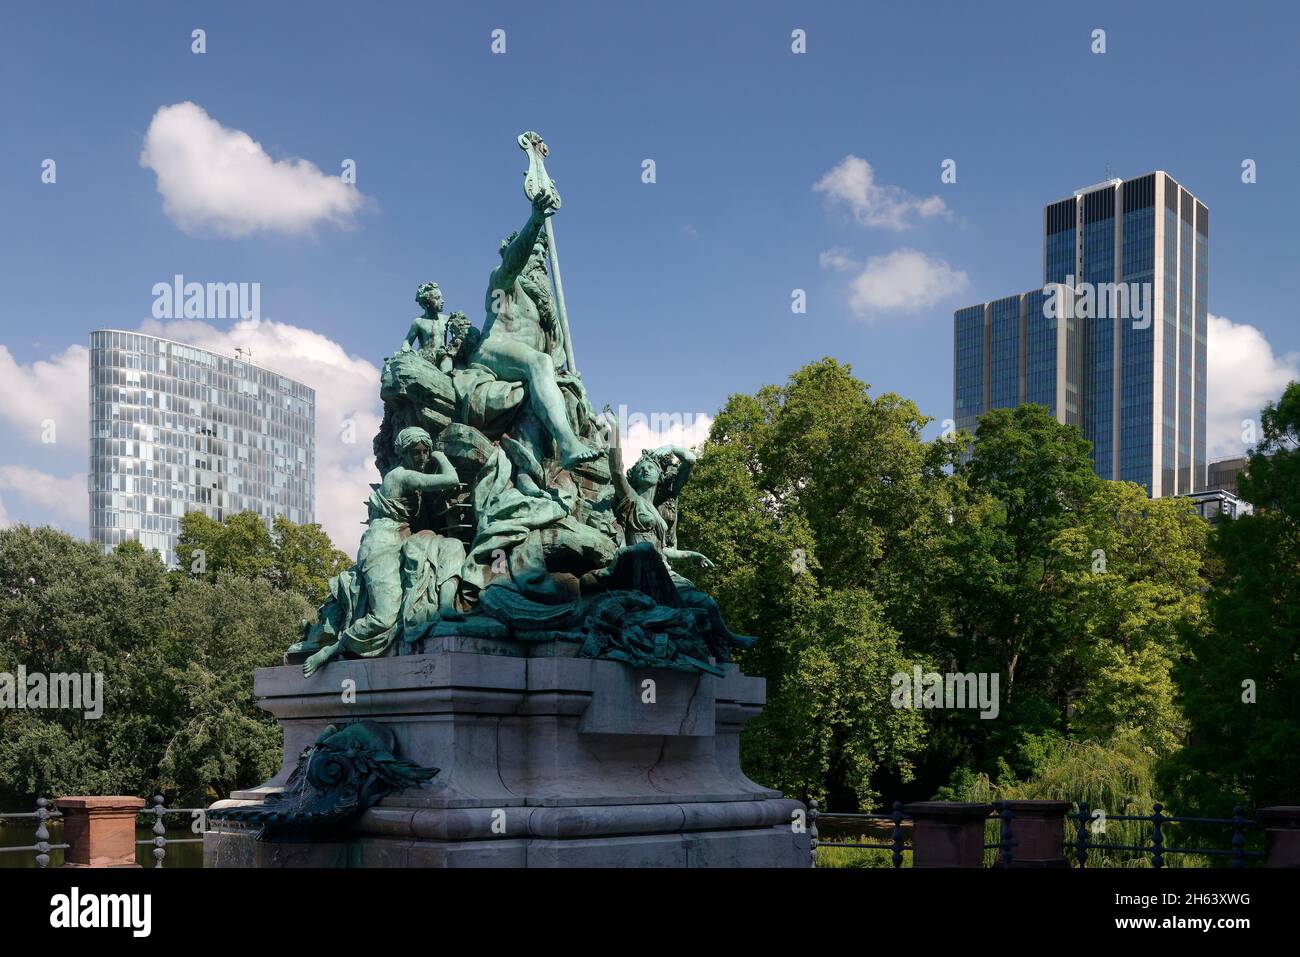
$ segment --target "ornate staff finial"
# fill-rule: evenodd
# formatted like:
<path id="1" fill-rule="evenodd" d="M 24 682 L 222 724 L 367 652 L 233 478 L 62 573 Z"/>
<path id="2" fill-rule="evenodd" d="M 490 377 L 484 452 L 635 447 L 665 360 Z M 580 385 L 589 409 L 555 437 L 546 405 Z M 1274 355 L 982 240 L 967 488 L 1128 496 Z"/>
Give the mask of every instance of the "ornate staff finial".
<path id="1" fill-rule="evenodd" d="M 518 146 L 529 156 L 529 166 L 525 173 L 524 192 L 530 202 L 542 192 L 549 191 L 551 208 L 559 210 L 561 201 L 558 189 L 546 170 L 544 160 L 549 154 L 549 149 L 539 133 L 530 130 L 520 134 L 517 138 Z M 567 367 L 571 373 L 577 373 L 569 327 L 553 226 L 551 218 L 547 217 L 545 227 L 551 270 L 555 291 L 555 300 L 562 333 Z"/>
<path id="2" fill-rule="evenodd" d="M 546 171 L 544 160 L 549 154 L 549 148 L 538 132 L 526 131 L 517 137 L 518 146 L 528 154 L 529 166 L 525 173 L 524 192 L 530 203 L 540 193 L 546 190 L 550 191 L 554 201 L 552 205 L 557 210 L 560 206 L 560 198 L 554 182 Z"/>

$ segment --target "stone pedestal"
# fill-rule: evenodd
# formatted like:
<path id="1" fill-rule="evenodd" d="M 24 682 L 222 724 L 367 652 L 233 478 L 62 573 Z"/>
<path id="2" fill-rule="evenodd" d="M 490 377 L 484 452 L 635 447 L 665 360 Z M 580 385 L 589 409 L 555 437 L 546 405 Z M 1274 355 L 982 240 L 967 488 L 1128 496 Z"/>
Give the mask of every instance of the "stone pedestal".
<path id="1" fill-rule="evenodd" d="M 145 804 L 143 799 L 131 796 L 95 796 L 91 797 L 66 797 L 56 799 L 55 806 L 62 813 L 64 842 L 68 844 L 64 858 L 64 867 L 136 867 L 135 829 L 137 816 Z"/>
<path id="2" fill-rule="evenodd" d="M 1271 806 L 1257 809 L 1256 818 L 1266 829 L 1266 848 L 1265 867 L 1274 868 L 1300 868 L 1300 806 Z"/>
<path id="3" fill-rule="evenodd" d="M 205 866 L 500 867 L 668 866 L 673 867 L 807 867 L 810 839 L 792 825 L 803 806 L 747 779 L 739 766 L 739 732 L 765 704 L 765 682 L 729 666 L 724 677 L 665 670 L 638 670 L 619 662 L 575 658 L 572 644 L 529 645 L 464 638 L 438 638 L 413 655 L 332 663 L 306 680 L 297 666 L 261 669 L 254 676 L 259 703 L 279 719 L 285 734 L 285 765 L 275 779 L 213 807 L 256 803 L 280 791 L 301 754 L 330 723 L 369 719 L 386 723 L 396 733 L 399 757 L 442 770 L 429 784 L 386 797 L 331 843 L 288 844 L 253 840 L 256 832 L 220 821 L 204 837 Z"/>
<path id="4" fill-rule="evenodd" d="M 1008 800 L 1006 804 L 1012 813 L 1011 827 L 1014 844 L 1010 866 L 1014 868 L 1063 868 L 1068 866 L 1064 854 L 1065 830 L 1065 818 L 1072 806 L 1071 802 L 1039 799 Z"/>
<path id="5" fill-rule="evenodd" d="M 977 868 L 983 866 L 984 826 L 991 810 L 990 804 L 930 801 L 907 804 L 902 810 L 912 818 L 913 866 L 917 868 Z"/>

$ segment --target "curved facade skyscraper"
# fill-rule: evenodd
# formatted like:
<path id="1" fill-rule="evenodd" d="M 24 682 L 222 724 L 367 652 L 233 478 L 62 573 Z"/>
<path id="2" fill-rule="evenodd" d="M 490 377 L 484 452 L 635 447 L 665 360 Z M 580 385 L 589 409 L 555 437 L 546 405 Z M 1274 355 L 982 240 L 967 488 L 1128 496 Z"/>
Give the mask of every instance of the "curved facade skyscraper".
<path id="1" fill-rule="evenodd" d="M 89 478 L 91 538 L 107 551 L 123 541 L 137 540 L 172 564 L 182 515 L 195 510 L 221 521 L 242 511 L 254 511 L 269 524 L 279 514 L 298 524 L 314 522 L 314 459 L 315 390 L 249 361 L 138 332 L 99 329 L 90 335 L 90 451 Z"/>

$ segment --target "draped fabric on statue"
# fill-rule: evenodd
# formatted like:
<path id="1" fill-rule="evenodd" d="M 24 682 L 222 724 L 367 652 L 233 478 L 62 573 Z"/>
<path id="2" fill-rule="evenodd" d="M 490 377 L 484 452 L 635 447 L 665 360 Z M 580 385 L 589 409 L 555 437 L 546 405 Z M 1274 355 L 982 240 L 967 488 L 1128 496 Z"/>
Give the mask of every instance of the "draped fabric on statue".
<path id="1" fill-rule="evenodd" d="M 408 507 L 399 499 L 391 499 L 381 493 L 379 485 L 373 485 L 368 504 L 371 518 L 360 543 L 356 565 L 330 581 L 330 594 L 309 637 L 338 639 L 343 650 L 364 658 L 383 655 L 400 636 L 412 642 L 440 620 L 438 587 L 459 575 L 466 555 L 462 542 L 426 531 L 410 536 Z"/>
<path id="2" fill-rule="evenodd" d="M 351 610 L 350 623 L 337 633 L 344 650 L 363 657 L 379 656 L 389 647 L 394 636 L 395 624 L 402 600 L 400 570 L 401 543 L 410 517 L 404 503 L 384 496 L 378 485 L 373 485 L 368 502 L 369 522 L 359 546 L 356 566 L 337 578 L 338 585 L 331 588 L 332 593 L 340 596 L 342 606 Z M 347 621 L 340 616 L 337 622 Z"/>
<path id="3" fill-rule="evenodd" d="M 459 576 L 466 557 L 465 547 L 459 540 L 438 535 L 429 531 L 423 531 L 409 537 L 402 546 L 401 567 L 402 594 L 401 608 L 397 626 L 403 642 L 410 643 L 417 641 L 442 621 L 439 606 L 439 593 L 443 585 Z"/>
<path id="4" fill-rule="evenodd" d="M 480 472 L 473 494 L 474 511 L 477 517 L 476 532 L 462 572 L 462 580 L 471 588 L 482 589 L 490 579 L 495 553 L 499 550 L 505 552 L 524 544 L 530 532 L 557 523 L 568 515 L 566 508 L 551 497 L 526 496 L 511 484 L 512 467 L 504 450 L 498 447 Z"/>
<path id="5" fill-rule="evenodd" d="M 457 405 L 457 420 L 478 429 L 490 437 L 496 437 L 508 428 L 516 413 L 524 403 L 527 390 L 522 383 L 499 380 L 490 370 L 481 365 L 473 364 L 466 368 L 453 371 L 452 377 Z"/>

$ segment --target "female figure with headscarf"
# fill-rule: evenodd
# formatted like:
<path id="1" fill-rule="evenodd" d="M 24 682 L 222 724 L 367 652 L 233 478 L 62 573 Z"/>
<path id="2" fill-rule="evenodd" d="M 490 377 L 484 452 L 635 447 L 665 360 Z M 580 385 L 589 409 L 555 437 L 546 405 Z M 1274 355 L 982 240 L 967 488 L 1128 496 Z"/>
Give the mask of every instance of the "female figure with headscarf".
<path id="1" fill-rule="evenodd" d="M 320 619 L 303 645 L 307 646 L 317 634 L 336 634 L 338 639 L 314 652 L 303 664 L 304 676 L 309 676 L 344 650 L 363 658 L 384 654 L 398 634 L 405 582 L 413 573 L 403 574 L 404 545 L 414 540 L 422 557 L 418 565 L 432 561 L 442 571 L 435 571 L 430 599 L 435 595 L 439 613 L 446 618 L 460 617 L 454 605 L 465 550 L 459 541 L 429 532 L 410 535 L 410 522 L 420 514 L 423 494 L 453 491 L 460 483 L 454 467 L 444 454 L 433 449 L 433 441 L 425 429 L 410 426 L 399 433 L 393 445 L 400 464 L 386 472 L 381 483 L 373 486 L 368 502 L 369 519 L 359 547 L 356 566 L 331 582 L 331 597 L 320 610 Z M 438 467 L 434 473 L 424 471 L 431 459 Z M 430 536 L 436 547 L 428 549 Z"/>

